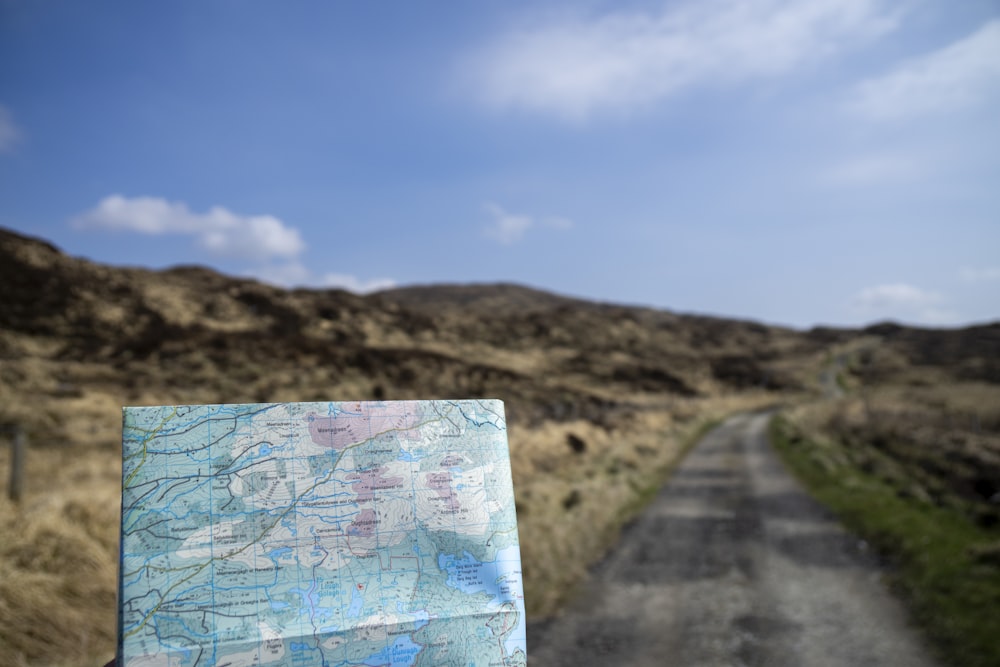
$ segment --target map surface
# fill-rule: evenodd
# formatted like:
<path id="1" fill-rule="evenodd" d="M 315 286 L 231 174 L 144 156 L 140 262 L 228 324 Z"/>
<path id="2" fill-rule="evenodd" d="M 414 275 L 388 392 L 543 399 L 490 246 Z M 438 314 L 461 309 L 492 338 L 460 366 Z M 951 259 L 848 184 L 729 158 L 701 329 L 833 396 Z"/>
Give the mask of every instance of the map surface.
<path id="1" fill-rule="evenodd" d="M 123 493 L 119 628 L 120 656 L 126 666 L 200 666 L 523 665 L 526 661 L 525 621 L 518 540 L 503 403 L 493 400 L 173 406 L 123 409 Z"/>

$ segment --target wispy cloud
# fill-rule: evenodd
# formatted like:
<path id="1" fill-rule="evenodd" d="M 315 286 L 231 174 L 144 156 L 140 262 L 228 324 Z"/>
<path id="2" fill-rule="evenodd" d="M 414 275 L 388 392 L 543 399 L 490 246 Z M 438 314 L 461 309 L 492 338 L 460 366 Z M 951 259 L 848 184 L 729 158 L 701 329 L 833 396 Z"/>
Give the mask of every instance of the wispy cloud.
<path id="1" fill-rule="evenodd" d="M 966 282 L 976 284 L 981 283 L 996 282 L 1000 281 L 1000 267 L 990 267 L 986 268 L 963 268 L 960 273 L 962 280 Z"/>
<path id="2" fill-rule="evenodd" d="M 365 281 L 351 275 L 335 273 L 317 275 L 302 263 L 301 256 L 306 247 L 299 230 L 270 215 L 239 215 L 217 205 L 202 213 L 192 212 L 186 204 L 155 197 L 140 197 L 128 198 L 121 195 L 112 195 L 100 201 L 97 206 L 72 220 L 71 225 L 82 230 L 110 230 L 152 235 L 184 235 L 193 237 L 196 245 L 212 256 L 251 261 L 253 265 L 244 274 L 269 283 L 286 287 L 300 286 L 335 287 L 363 293 L 394 286 L 395 282 L 386 278 Z"/>
<path id="3" fill-rule="evenodd" d="M 544 217 L 537 219 L 527 215 L 510 213 L 497 204 L 493 203 L 486 203 L 484 208 L 491 218 L 484 230 L 484 236 L 504 245 L 511 245 L 521 240 L 527 231 L 534 227 L 541 226 L 559 230 L 567 230 L 572 228 L 573 224 L 569 219 L 558 217 Z"/>
<path id="4" fill-rule="evenodd" d="M 955 111 L 980 105 L 1000 95 L 1000 20 L 992 20 L 966 37 L 944 48 L 903 63 L 888 74 L 862 82 L 854 92 L 848 106 L 855 113 L 874 120 L 890 120 L 902 117 Z"/>
<path id="5" fill-rule="evenodd" d="M 279 286 L 287 287 L 336 288 L 360 294 L 365 294 L 394 287 L 398 282 L 389 278 L 378 278 L 366 280 L 354 275 L 342 273 L 326 273 L 318 276 L 298 260 L 264 264 L 246 272 L 246 274 L 264 282 Z"/>
<path id="6" fill-rule="evenodd" d="M 656 14 L 622 10 L 595 16 L 565 18 L 501 35 L 465 60 L 464 78 L 486 106 L 500 110 L 521 110 L 581 122 L 596 114 L 609 111 L 628 113 L 660 101 L 695 85 L 735 83 L 780 75 L 820 59 L 825 58 L 894 29 L 898 18 L 881 0 L 697 0 L 679 4 L 672 3 Z"/>
<path id="7" fill-rule="evenodd" d="M 14 148 L 23 138 L 23 134 L 21 130 L 14 121 L 12 113 L 4 105 L 0 105 L 0 153 L 10 153 Z"/>
<path id="8" fill-rule="evenodd" d="M 509 213 L 496 204 L 488 203 L 484 207 L 491 217 L 491 221 L 483 232 L 487 237 L 505 245 L 510 245 L 520 240 L 530 227 L 534 224 L 532 219 L 528 216 Z"/>
<path id="9" fill-rule="evenodd" d="M 944 295 L 938 292 L 924 289 L 905 283 L 899 282 L 866 287 L 861 290 L 854 296 L 852 304 L 856 312 L 867 317 L 880 318 L 895 318 L 915 321 L 928 324 L 948 324 L 958 321 L 958 315 L 945 307 L 946 303 Z"/>
<path id="10" fill-rule="evenodd" d="M 152 235 L 175 234 L 195 236 L 196 244 L 213 256 L 255 260 L 297 257 L 305 247 L 298 230 L 269 215 L 247 216 L 236 214 L 220 206 L 213 207 L 204 213 L 193 213 L 183 202 L 170 202 L 162 198 L 144 197 L 127 198 L 116 194 L 105 198 L 94 208 L 71 221 L 79 229 L 100 229 L 128 231 Z"/>
<path id="11" fill-rule="evenodd" d="M 861 307 L 870 308 L 919 307 L 939 303 L 943 297 L 938 293 L 924 290 L 906 283 L 892 283 L 879 285 L 865 288 L 859 291 L 855 298 L 855 303 Z"/>

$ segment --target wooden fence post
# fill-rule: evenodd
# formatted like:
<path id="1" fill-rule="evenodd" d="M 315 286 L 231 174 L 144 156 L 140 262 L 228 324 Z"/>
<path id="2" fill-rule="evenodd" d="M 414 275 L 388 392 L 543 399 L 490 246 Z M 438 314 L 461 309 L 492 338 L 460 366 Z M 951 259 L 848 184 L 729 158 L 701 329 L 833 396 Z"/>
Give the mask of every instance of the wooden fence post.
<path id="1" fill-rule="evenodd" d="M 27 443 L 24 431 L 19 425 L 15 425 L 9 428 L 11 435 L 11 465 L 8 490 L 8 495 L 11 501 L 15 502 L 19 502 L 21 498 L 23 489 L 23 479 L 25 452 Z"/>

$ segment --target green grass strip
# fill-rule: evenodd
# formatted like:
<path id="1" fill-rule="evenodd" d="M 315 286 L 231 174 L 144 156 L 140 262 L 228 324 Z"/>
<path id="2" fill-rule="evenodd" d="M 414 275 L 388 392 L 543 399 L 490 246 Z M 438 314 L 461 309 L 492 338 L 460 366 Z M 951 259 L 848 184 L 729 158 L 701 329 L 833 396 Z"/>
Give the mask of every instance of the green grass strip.
<path id="1" fill-rule="evenodd" d="M 1000 531 L 981 528 L 963 514 L 907 496 L 890 483 L 850 466 L 842 445 L 831 439 L 818 442 L 804 437 L 792 422 L 780 415 L 772 419 L 770 426 L 771 440 L 786 463 L 818 500 L 835 512 L 849 529 L 867 541 L 890 563 L 889 584 L 908 605 L 913 619 L 945 663 L 965 667 L 995 667 L 1000 664 Z"/>

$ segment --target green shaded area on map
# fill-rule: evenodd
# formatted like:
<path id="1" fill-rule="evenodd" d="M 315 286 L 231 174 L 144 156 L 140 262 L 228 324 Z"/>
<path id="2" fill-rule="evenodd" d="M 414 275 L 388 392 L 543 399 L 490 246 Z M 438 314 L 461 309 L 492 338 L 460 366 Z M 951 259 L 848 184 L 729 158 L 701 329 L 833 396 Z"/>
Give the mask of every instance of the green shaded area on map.
<path id="1" fill-rule="evenodd" d="M 523 665 L 526 661 L 525 619 L 518 540 L 503 403 L 495 400 L 472 400 L 130 407 L 123 411 L 122 556 L 120 574 L 119 648 L 125 666 L 198 666 L 481 665 Z"/>

